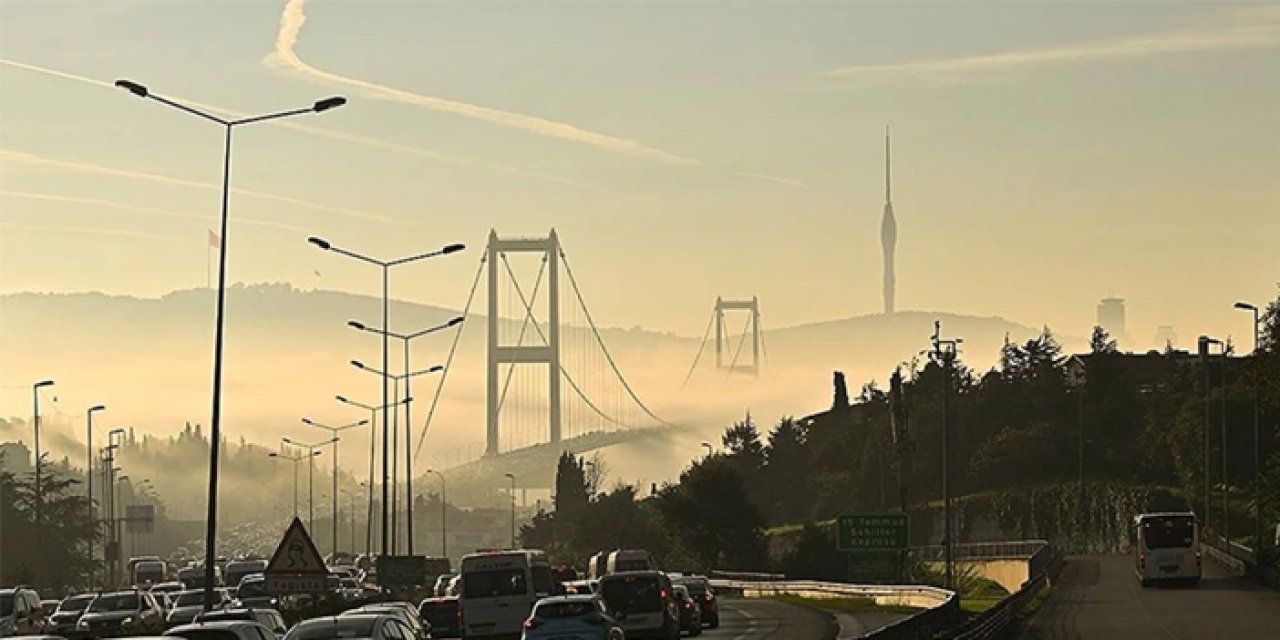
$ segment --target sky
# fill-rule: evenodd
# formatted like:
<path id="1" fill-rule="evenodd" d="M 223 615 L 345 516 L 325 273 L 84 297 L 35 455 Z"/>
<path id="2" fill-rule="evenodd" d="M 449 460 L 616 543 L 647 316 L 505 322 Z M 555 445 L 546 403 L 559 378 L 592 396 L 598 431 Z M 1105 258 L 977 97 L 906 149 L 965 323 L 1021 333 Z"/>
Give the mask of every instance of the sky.
<path id="1" fill-rule="evenodd" d="M 1280 10 L 1275 4 L 1152 3 L 456 2 L 211 2 L 0 0 L 0 293 L 95 291 L 149 297 L 206 284 L 210 229 L 216 226 L 222 138 L 218 126 L 110 86 L 116 78 L 131 78 L 161 95 L 234 116 L 298 107 L 334 94 L 350 99 L 342 109 L 235 130 L 227 277 L 236 282 L 290 282 L 299 287 L 379 293 L 377 271 L 307 245 L 312 234 L 359 252 L 391 259 L 463 241 L 468 252 L 396 270 L 392 287 L 395 297 L 458 308 L 464 303 L 491 227 L 504 236 L 533 236 L 556 227 L 598 324 L 701 335 L 715 297 L 760 297 L 766 328 L 879 312 L 884 130 L 893 127 L 898 307 L 1004 317 L 1086 335 L 1101 296 L 1127 298 L 1130 332 L 1141 341 L 1167 323 L 1180 334 L 1244 335 L 1249 331 L 1234 299 L 1273 300 L 1280 272 Z"/>

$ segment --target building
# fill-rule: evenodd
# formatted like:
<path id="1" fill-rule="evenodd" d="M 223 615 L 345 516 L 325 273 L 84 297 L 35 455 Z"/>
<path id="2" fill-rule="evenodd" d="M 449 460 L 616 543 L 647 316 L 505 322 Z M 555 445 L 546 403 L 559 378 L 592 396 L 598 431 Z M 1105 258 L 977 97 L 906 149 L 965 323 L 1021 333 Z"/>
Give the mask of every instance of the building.
<path id="1" fill-rule="evenodd" d="M 33 469 L 31 465 L 31 450 L 19 440 L 18 442 L 10 442 L 0 443 L 0 471 L 6 472 L 16 476 L 32 473 Z"/>
<path id="2" fill-rule="evenodd" d="M 1122 348 L 1127 341 L 1125 310 L 1125 302 L 1124 298 L 1108 297 L 1101 300 L 1097 307 L 1097 314 L 1096 325 L 1102 327 Z"/>
<path id="3" fill-rule="evenodd" d="M 1160 325 L 1153 339 L 1155 349 L 1162 351 L 1170 347 L 1177 348 L 1177 335 L 1172 326 L 1166 325 Z"/>
<path id="4" fill-rule="evenodd" d="M 881 236 L 883 259 L 883 282 L 884 314 L 889 315 L 895 313 L 895 298 L 896 292 L 895 271 L 894 267 L 897 229 L 891 198 L 890 145 L 889 131 L 886 127 L 885 150 L 886 172 L 885 171 L 886 189 L 881 229 Z"/>

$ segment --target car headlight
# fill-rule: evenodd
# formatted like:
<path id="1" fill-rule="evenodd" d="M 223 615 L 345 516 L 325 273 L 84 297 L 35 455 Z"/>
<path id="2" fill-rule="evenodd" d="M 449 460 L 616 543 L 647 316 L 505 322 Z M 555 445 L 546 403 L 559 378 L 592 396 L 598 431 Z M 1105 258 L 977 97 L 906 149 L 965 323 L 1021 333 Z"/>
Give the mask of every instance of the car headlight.
<path id="1" fill-rule="evenodd" d="M 78 621 L 77 626 L 79 628 L 88 628 L 89 624 L 87 620 L 83 620 Z"/>
<path id="2" fill-rule="evenodd" d="M 131 623 L 135 620 L 134 619 L 131 615 L 130 617 L 126 617 L 120 621 L 122 625 L 126 625 Z"/>

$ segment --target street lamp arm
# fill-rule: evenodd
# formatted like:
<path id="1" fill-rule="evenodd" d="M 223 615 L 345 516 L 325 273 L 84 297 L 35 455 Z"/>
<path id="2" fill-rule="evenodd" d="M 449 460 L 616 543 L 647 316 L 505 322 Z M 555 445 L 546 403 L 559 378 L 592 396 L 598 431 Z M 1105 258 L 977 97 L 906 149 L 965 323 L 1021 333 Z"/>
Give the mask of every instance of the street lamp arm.
<path id="1" fill-rule="evenodd" d="M 431 333 L 455 326 L 462 323 L 465 319 L 461 316 L 458 316 L 445 323 L 431 327 L 423 329 L 417 332 L 405 336 L 405 339 L 412 339 Z"/>
<path id="2" fill-rule="evenodd" d="M 231 126 L 235 123 L 173 100 L 149 92 L 140 97 L 148 98 L 177 109 L 224 126 Z M 118 80 L 115 85 L 123 87 L 132 92 L 137 93 L 126 85 L 128 81 Z"/>
<path id="3" fill-rule="evenodd" d="M 314 108 L 300 108 L 244 118 L 226 123 L 232 126 L 237 126 L 271 120 L 314 112 Z"/>
<path id="4" fill-rule="evenodd" d="M 387 263 L 388 266 L 393 266 L 436 256 L 445 255 L 459 251 L 465 248 L 465 245 L 459 244 L 451 244 L 440 249 L 393 260 Z"/>

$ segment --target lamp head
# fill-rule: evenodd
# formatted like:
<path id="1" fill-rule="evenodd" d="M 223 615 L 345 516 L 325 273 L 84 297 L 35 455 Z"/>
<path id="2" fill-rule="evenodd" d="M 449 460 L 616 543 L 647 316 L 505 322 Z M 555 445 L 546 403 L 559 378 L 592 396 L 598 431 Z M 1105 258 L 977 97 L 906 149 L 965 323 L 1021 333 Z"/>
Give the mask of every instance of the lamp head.
<path id="1" fill-rule="evenodd" d="M 44 380 L 34 384 L 33 387 L 38 389 L 39 388 L 50 386 L 54 385 L 56 383 L 52 380 Z"/>
<path id="2" fill-rule="evenodd" d="M 324 250 L 328 250 L 332 247 L 330 243 L 322 238 L 316 236 L 312 236 L 308 238 L 308 242 Z"/>
<path id="3" fill-rule="evenodd" d="M 369 420 L 367 419 L 362 419 L 356 423 L 356 426 L 363 426 L 369 424 Z"/>
<path id="4" fill-rule="evenodd" d="M 347 322 L 348 326 L 354 329 L 361 330 L 365 330 L 368 328 L 363 323 L 353 320 Z"/>
<path id="5" fill-rule="evenodd" d="M 456 243 L 445 246 L 442 250 L 442 254 L 446 255 L 464 250 L 465 249 L 465 245 L 461 243 Z"/>
<path id="6" fill-rule="evenodd" d="M 300 419 L 304 424 L 313 425 L 313 426 L 317 423 L 315 423 L 310 419 L 306 417 L 304 417 Z"/>
<path id="7" fill-rule="evenodd" d="M 439 372 L 444 370 L 444 366 L 437 364 L 428 369 L 429 373 Z"/>
<path id="8" fill-rule="evenodd" d="M 357 368 L 362 369 L 367 369 L 366 365 L 361 362 L 357 360 L 351 360 L 350 363 Z"/>
<path id="9" fill-rule="evenodd" d="M 446 326 L 452 327 L 462 323 L 466 319 L 462 316 L 458 316 L 453 318 L 448 321 Z"/>
<path id="10" fill-rule="evenodd" d="M 313 111 L 318 113 L 345 105 L 347 101 L 345 97 L 337 96 L 332 97 L 320 100 L 314 103 L 313 107 Z"/>
<path id="11" fill-rule="evenodd" d="M 124 79 L 119 79 L 114 82 L 115 86 L 122 88 L 139 97 L 144 98 L 148 97 L 149 93 L 147 88 L 140 84 Z"/>
<path id="12" fill-rule="evenodd" d="M 337 401 L 345 403 L 350 403 L 350 402 L 345 396 L 341 395 L 336 395 L 335 397 Z"/>
<path id="13" fill-rule="evenodd" d="M 88 410 L 88 412 L 91 413 L 98 411 L 104 410 L 106 409 L 105 405 L 100 404 L 92 406 Z"/>
<path id="14" fill-rule="evenodd" d="M 1244 310 L 1257 311 L 1257 307 L 1255 305 L 1242 301 L 1238 301 L 1232 306 L 1235 308 Z"/>

